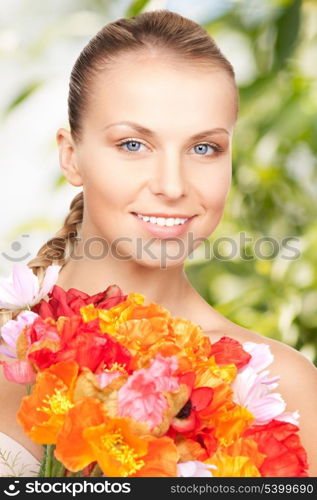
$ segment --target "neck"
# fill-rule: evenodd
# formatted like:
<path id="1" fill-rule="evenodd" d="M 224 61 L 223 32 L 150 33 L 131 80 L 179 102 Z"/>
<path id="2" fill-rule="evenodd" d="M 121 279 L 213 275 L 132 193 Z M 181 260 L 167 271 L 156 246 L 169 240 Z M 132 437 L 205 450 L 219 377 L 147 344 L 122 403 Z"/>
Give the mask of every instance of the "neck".
<path id="1" fill-rule="evenodd" d="M 185 274 L 183 265 L 179 265 L 168 268 L 152 267 L 144 266 L 132 259 L 128 260 L 117 259 L 109 254 L 104 258 L 93 258 L 69 259 L 60 271 L 57 284 L 66 291 L 70 288 L 76 288 L 90 295 L 97 293 L 106 289 L 109 285 L 114 284 L 118 285 L 124 294 L 133 293 L 139 293 L 145 296 L 145 304 L 151 302 L 156 302 L 169 310 L 174 315 L 180 315 L 184 314 L 184 309 L 185 299 L 194 291 Z M 83 255 L 77 248 L 76 255 Z"/>

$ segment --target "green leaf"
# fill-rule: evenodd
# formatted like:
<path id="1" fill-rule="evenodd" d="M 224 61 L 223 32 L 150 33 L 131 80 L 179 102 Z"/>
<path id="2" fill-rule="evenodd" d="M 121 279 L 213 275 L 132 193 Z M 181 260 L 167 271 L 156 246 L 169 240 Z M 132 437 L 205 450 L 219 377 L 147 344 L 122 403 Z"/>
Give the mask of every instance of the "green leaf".
<path id="1" fill-rule="evenodd" d="M 8 114 L 19 105 L 23 102 L 41 86 L 43 82 L 41 81 L 36 81 L 29 84 L 22 89 L 19 93 L 9 104 L 4 111 L 4 115 Z"/>
<path id="2" fill-rule="evenodd" d="M 287 58 L 291 55 L 296 45 L 298 37 L 301 19 L 301 0 L 294 0 L 284 11 L 282 15 L 278 20 L 276 24 L 277 32 L 277 36 L 275 46 L 275 58 L 273 68 L 275 70 L 282 68 L 287 62 Z"/>
<path id="3" fill-rule="evenodd" d="M 63 186 L 67 183 L 67 181 L 66 177 L 62 174 L 59 174 L 54 183 L 53 189 L 55 190 Z"/>
<path id="4" fill-rule="evenodd" d="M 134 1 L 133 1 L 127 10 L 124 16 L 127 17 L 132 17 L 138 15 L 149 2 L 149 0 L 136 0 Z"/>

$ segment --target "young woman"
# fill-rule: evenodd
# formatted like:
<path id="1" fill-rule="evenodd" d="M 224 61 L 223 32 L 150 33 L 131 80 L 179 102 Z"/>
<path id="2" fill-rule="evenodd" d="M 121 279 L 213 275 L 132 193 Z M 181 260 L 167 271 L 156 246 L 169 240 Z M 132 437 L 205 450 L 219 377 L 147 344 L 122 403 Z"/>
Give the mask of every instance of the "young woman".
<path id="1" fill-rule="evenodd" d="M 233 68 L 205 30 L 194 22 L 170 11 L 163 10 L 144 13 L 129 19 L 120 19 L 103 27 L 83 50 L 75 64 L 71 75 L 69 94 L 69 131 L 61 127 L 57 132 L 60 166 L 69 183 L 83 188 L 74 198 L 62 229 L 39 250 L 37 257 L 28 264 L 40 278 L 48 265 L 59 262 L 62 266 L 57 284 L 66 290 L 73 287 L 92 295 L 115 283 L 126 293 L 137 292 L 169 309 L 172 315 L 186 318 L 200 325 L 213 342 L 227 335 L 241 342 L 248 341 L 269 344 L 275 358 L 269 373 L 281 376 L 279 388 L 289 411 L 300 410 L 301 441 L 308 452 L 309 475 L 317 475 L 317 435 L 312 431 L 317 408 L 317 370 L 304 356 L 286 345 L 234 324 L 211 307 L 190 284 L 184 272 L 184 262 L 194 249 L 213 233 L 222 216 L 231 181 L 231 149 L 233 132 L 238 110 L 238 97 Z M 14 415 L 24 392 L 2 379 L 2 392 L 8 404 L 1 406 L 1 431 L 19 443 L 40 460 L 43 448 L 32 443 L 14 421 Z"/>

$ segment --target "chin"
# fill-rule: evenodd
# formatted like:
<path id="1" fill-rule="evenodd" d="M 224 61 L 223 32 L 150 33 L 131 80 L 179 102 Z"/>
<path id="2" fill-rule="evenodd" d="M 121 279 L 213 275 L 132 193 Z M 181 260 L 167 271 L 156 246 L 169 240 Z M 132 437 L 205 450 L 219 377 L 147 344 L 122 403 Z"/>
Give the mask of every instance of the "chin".
<path id="1" fill-rule="evenodd" d="M 139 265 L 148 269 L 158 270 L 160 269 L 164 270 L 169 269 L 176 267 L 182 266 L 184 263 L 184 259 L 182 258 L 174 259 L 164 258 L 164 256 L 158 256 L 157 258 L 153 259 L 136 259 L 135 262 Z"/>

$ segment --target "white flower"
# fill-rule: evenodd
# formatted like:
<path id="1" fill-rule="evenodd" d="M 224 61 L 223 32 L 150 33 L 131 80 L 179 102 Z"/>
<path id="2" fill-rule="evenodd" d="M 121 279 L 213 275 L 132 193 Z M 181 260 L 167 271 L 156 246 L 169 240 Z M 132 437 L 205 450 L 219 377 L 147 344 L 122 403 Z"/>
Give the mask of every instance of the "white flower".
<path id="1" fill-rule="evenodd" d="M 255 419 L 254 424 L 258 425 L 265 424 L 285 411 L 286 404 L 282 397 L 279 393 L 273 393 L 269 392 L 277 387 L 277 382 L 280 377 L 268 377 L 269 371 L 264 371 L 258 374 L 252 367 L 246 367 L 242 372 L 238 374 L 232 385 L 233 393 L 234 391 L 233 401 L 238 404 L 245 407 L 254 415 Z"/>
<path id="2" fill-rule="evenodd" d="M 30 268 L 25 264 L 15 264 L 13 267 L 13 272 L 11 277 L 0 279 L 0 308 L 9 309 L 13 310 L 18 309 L 29 308 L 38 303 L 44 296 L 50 292 L 57 280 L 59 271 L 62 266 L 56 265 L 51 265 L 47 267 L 41 288 L 39 286 L 39 281 Z"/>
<path id="3" fill-rule="evenodd" d="M 275 417 L 275 420 L 277 420 L 285 422 L 290 423 L 299 427 L 299 424 L 300 414 L 297 410 L 292 412 L 287 411 Z"/>
<path id="4" fill-rule="evenodd" d="M 254 371 L 258 373 L 259 372 L 266 368 L 273 362 L 274 358 L 273 354 L 271 353 L 270 346 L 264 343 L 244 342 L 242 345 L 244 350 L 252 356 L 250 360 L 240 371 L 241 373 L 245 368 L 249 367 L 253 368 Z"/>
<path id="5" fill-rule="evenodd" d="M 246 407 L 255 417 L 255 424 L 265 424 L 271 419 L 290 423 L 299 427 L 299 421 L 300 415 L 298 411 L 285 411 L 286 405 L 282 397 L 279 393 L 271 393 L 269 392 L 278 386 L 279 377 L 268 378 L 268 371 L 260 372 L 266 368 L 273 362 L 274 358 L 269 345 L 263 343 L 243 342 L 243 349 L 252 356 L 249 362 L 239 370 L 238 376 L 232 385 L 234 392 L 234 401 Z"/>
<path id="6" fill-rule="evenodd" d="M 190 461 L 179 463 L 177 465 L 178 477 L 213 477 L 210 469 L 217 469 L 217 467 L 213 465 L 202 463 L 204 462 L 196 461 Z"/>

